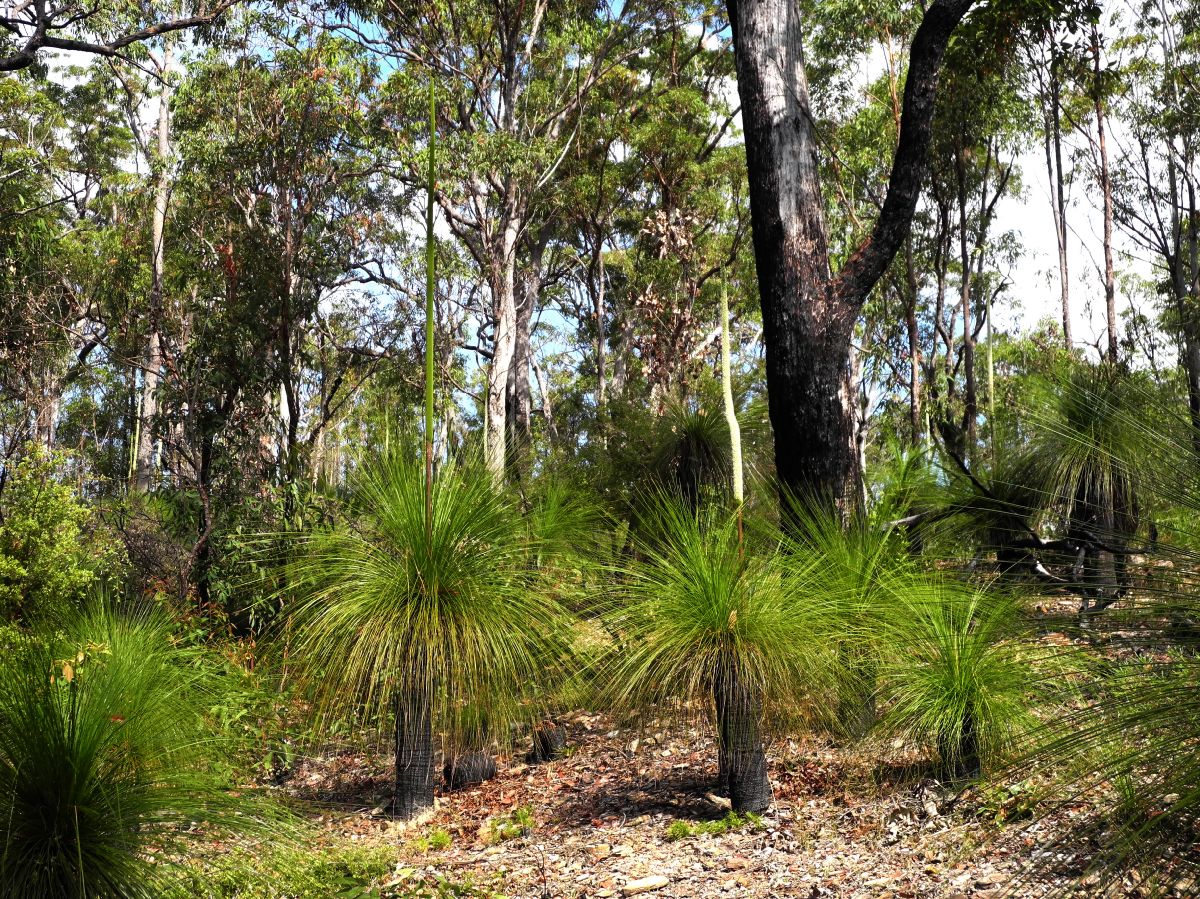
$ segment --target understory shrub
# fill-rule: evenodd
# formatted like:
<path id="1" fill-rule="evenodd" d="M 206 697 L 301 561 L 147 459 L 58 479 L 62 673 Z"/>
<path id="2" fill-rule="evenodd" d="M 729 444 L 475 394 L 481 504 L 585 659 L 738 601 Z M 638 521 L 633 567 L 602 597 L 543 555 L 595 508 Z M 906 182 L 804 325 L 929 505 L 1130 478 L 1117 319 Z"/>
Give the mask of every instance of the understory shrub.
<path id="1" fill-rule="evenodd" d="M 58 613 L 78 603 L 93 584 L 108 570 L 119 568 L 121 557 L 118 541 L 102 523 L 95 509 L 85 505 L 71 486 L 59 476 L 66 463 L 65 456 L 30 447 L 17 462 L 6 467 L 0 490 L 0 620 L 15 620 Z"/>

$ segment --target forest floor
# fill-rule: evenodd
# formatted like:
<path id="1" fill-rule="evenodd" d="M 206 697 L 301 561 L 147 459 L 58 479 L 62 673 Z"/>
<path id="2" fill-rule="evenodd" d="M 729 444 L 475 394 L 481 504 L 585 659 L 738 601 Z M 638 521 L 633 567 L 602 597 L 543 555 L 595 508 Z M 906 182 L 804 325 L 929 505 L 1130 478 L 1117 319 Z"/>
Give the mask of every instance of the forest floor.
<path id="1" fill-rule="evenodd" d="M 1138 895 L 1132 880 L 1105 894 L 1082 879 L 1088 861 L 1074 853 L 1049 849 L 1068 818 L 1090 813 L 1083 804 L 1033 812 L 1037 790 L 1027 782 L 1011 782 L 955 791 L 916 773 L 903 757 L 880 767 L 879 751 L 847 750 L 819 740 L 791 741 L 770 747 L 775 804 L 759 825 L 745 824 L 722 834 L 698 834 L 670 840 L 667 829 L 677 820 L 693 825 L 722 819 L 728 811 L 711 792 L 716 756 L 713 740 L 698 729 L 631 732 L 617 729 L 607 717 L 580 711 L 560 719 L 567 729 L 568 757 L 532 767 L 515 758 L 501 763 L 498 776 L 483 785 L 441 795 L 434 811 L 417 825 L 402 826 L 374 813 L 390 792 L 388 760 L 347 753 L 303 761 L 288 780 L 286 790 L 320 808 L 319 822 L 331 844 L 384 845 L 396 848 L 398 877 L 468 881 L 514 899 L 578 899 L 642 894 L 653 897 L 945 897 L 951 899 L 1041 895 L 1075 881 L 1077 895 Z M 523 806 L 532 811 L 532 826 L 527 834 L 498 842 L 493 822 L 508 820 Z M 453 840 L 447 849 L 432 850 L 421 837 L 437 830 L 446 830 Z M 1029 863 L 1040 856 L 1047 861 L 1032 875 Z"/>

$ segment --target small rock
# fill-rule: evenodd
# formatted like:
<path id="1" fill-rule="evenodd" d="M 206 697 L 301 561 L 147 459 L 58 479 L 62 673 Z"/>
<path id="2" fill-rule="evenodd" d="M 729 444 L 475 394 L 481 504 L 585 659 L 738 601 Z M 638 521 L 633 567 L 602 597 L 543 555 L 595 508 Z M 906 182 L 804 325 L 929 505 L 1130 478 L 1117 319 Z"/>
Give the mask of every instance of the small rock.
<path id="1" fill-rule="evenodd" d="M 627 896 L 640 894 L 660 889 L 668 885 L 669 881 L 667 877 L 660 875 L 653 875 L 648 877 L 636 880 L 629 881 L 622 889 L 623 894 Z"/>

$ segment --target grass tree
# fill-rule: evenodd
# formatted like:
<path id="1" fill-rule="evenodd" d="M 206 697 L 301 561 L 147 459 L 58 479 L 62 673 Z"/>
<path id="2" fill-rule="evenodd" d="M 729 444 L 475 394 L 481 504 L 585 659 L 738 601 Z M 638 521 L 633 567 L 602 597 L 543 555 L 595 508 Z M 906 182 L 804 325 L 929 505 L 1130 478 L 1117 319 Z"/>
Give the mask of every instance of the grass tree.
<path id="1" fill-rule="evenodd" d="M 228 794 L 220 769 L 214 765 L 217 743 L 205 720 L 217 682 L 197 652 L 174 639 L 169 620 L 146 611 L 122 614 L 99 602 L 57 627 L 52 638 L 12 636 L 0 652 L 0 898 L 17 899 L 153 899 L 163 894 L 190 833 L 213 835 L 220 830 L 265 832 L 253 800 Z"/>
<path id="2" fill-rule="evenodd" d="M 635 559 L 615 573 L 620 585 L 609 620 L 621 643 L 603 670 L 609 697 L 616 708 L 630 712 L 659 712 L 673 708 L 685 713 L 706 710 L 716 727 L 720 775 L 735 810 L 761 812 L 770 806 L 771 797 L 764 743 L 774 724 L 802 712 L 813 681 L 809 665 L 812 634 L 804 617 L 798 613 L 773 546 L 742 545 L 737 514 L 714 504 L 694 509 L 681 500 L 661 495 L 639 541 Z"/>
<path id="3" fill-rule="evenodd" d="M 305 596 L 296 609 L 296 650 L 314 677 L 325 712 L 385 708 L 393 714 L 396 753 L 394 815 L 408 819 L 433 803 L 434 733 L 441 732 L 454 747 L 481 742 L 503 722 L 527 715 L 519 701 L 550 675 L 547 666 L 562 657 L 565 636 L 562 606 L 540 587 L 538 571 L 530 564 L 531 538 L 519 510 L 484 472 L 444 465 L 431 486 L 427 508 L 424 464 L 414 456 L 397 453 L 363 466 L 356 478 L 342 521 L 308 536 L 293 577 Z"/>
<path id="4" fill-rule="evenodd" d="M 973 778 L 1015 744 L 1016 738 L 1029 724 L 1028 693 L 1034 681 L 1031 653 L 1019 640 L 1019 610 L 1012 597 L 998 591 L 929 579 L 923 584 L 906 581 L 902 589 L 891 591 L 891 612 L 881 620 L 881 682 L 887 711 L 883 724 L 890 733 L 935 750 L 943 776 L 956 780 Z"/>

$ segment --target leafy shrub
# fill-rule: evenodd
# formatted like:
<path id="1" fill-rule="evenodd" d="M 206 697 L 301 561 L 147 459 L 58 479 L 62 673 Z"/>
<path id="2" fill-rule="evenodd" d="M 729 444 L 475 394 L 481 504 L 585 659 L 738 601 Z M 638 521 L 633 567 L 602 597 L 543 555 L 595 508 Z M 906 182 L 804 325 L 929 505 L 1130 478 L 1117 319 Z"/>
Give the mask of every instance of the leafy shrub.
<path id="1" fill-rule="evenodd" d="M 0 618 L 10 620 L 57 612 L 77 603 L 106 570 L 117 566 L 120 558 L 117 541 L 101 524 L 96 513 L 82 504 L 71 487 L 56 476 L 66 462 L 62 455 L 52 455 L 32 447 L 20 460 L 7 468 L 0 497 Z"/>

